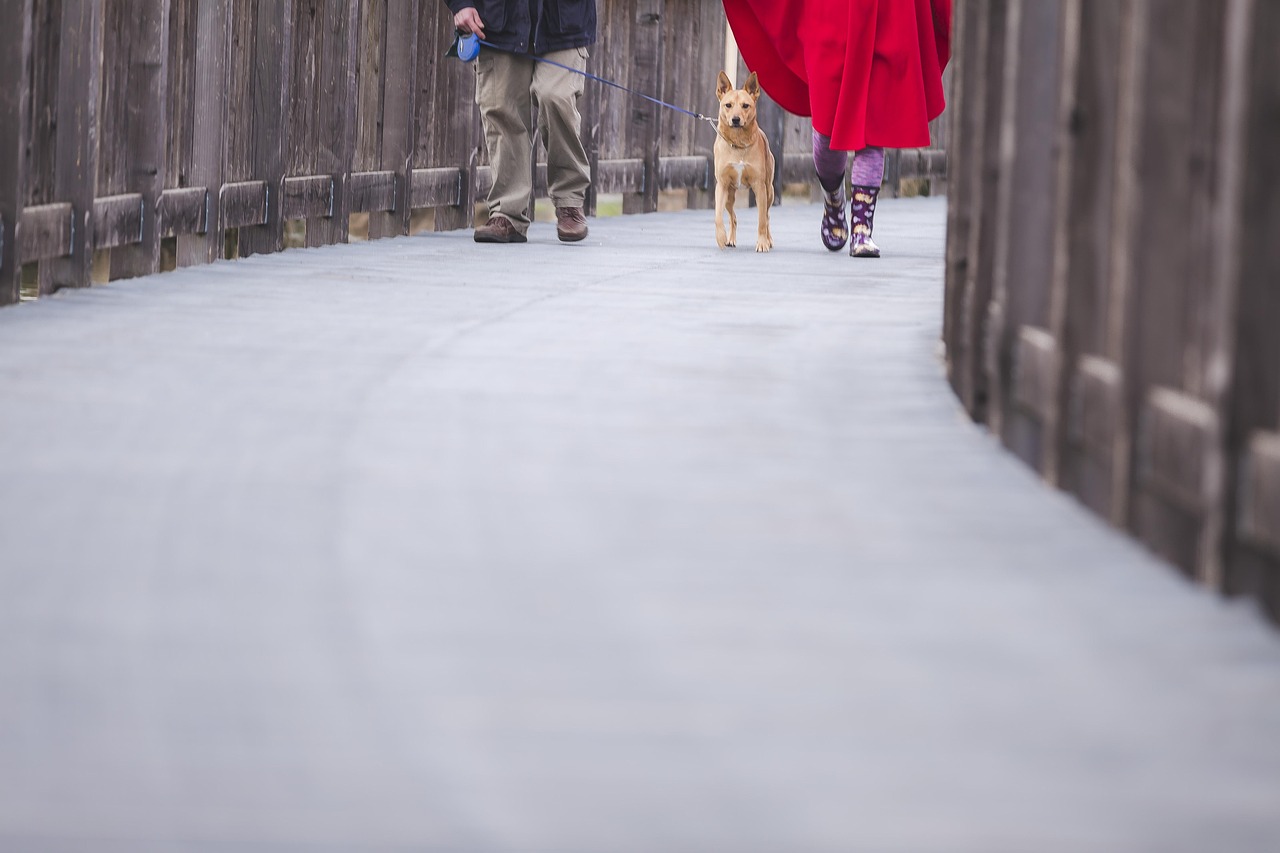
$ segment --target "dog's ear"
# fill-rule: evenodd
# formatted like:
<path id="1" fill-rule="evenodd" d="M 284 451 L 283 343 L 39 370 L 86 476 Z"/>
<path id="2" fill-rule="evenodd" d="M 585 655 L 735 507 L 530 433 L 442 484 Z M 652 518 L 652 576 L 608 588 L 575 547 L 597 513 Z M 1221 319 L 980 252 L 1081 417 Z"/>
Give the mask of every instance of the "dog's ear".
<path id="1" fill-rule="evenodd" d="M 751 72 L 746 81 L 743 88 L 753 99 L 758 100 L 761 95 L 761 90 L 758 81 L 756 72 Z"/>
<path id="2" fill-rule="evenodd" d="M 716 91 L 717 98 L 723 97 L 724 94 L 733 88 L 732 83 L 727 75 L 724 71 L 720 71 L 719 73 Z"/>

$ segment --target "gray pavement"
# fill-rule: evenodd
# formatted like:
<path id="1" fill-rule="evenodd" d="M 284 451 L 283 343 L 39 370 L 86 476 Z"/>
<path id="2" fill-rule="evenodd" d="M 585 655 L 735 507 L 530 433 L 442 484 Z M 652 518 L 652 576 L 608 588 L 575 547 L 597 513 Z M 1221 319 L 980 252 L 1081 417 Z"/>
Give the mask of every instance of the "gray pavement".
<path id="1" fill-rule="evenodd" d="M 464 232 L 286 253 L 72 292 L 0 312 L 0 850 L 43 853 L 194 851 L 564 851 L 894 851 L 1215 851 L 1280 851 L 1280 636 L 1249 607 L 1201 591 L 1047 487 L 963 417 L 944 382 L 938 352 L 945 208 L 938 200 L 883 201 L 876 232 L 887 257 L 872 263 L 822 251 L 810 205 L 776 209 L 774 253 L 716 250 L 710 211 L 593 220 L 584 245 L 558 245 L 552 225 L 536 225 L 527 246 L 475 246 Z"/>

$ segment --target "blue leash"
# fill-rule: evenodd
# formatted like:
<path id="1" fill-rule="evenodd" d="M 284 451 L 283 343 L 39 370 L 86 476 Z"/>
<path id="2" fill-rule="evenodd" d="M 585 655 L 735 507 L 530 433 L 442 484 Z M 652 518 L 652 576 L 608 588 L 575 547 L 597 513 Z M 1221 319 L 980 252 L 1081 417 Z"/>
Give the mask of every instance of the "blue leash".
<path id="1" fill-rule="evenodd" d="M 537 55 L 527 54 L 534 61 L 555 66 L 642 98 L 658 105 L 681 113 L 702 121 L 706 121 L 718 130 L 718 123 L 717 119 L 679 107 L 591 73 L 577 69 Z M 465 62 L 472 61 L 478 54 L 481 45 L 500 50 L 497 46 L 481 39 L 473 33 L 468 34 L 459 34 L 454 46 L 449 53 L 456 56 Z"/>

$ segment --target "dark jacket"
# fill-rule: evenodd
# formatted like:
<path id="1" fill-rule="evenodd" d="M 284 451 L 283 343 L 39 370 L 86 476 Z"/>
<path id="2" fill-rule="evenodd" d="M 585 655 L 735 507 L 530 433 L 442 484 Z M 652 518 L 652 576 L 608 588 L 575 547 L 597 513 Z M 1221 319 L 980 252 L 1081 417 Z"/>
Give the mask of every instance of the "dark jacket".
<path id="1" fill-rule="evenodd" d="M 485 41 L 502 50 L 540 55 L 548 52 L 587 46 L 595 43 L 597 20 L 595 0 L 444 0 L 454 14 L 467 7 L 476 8 L 484 25 Z"/>

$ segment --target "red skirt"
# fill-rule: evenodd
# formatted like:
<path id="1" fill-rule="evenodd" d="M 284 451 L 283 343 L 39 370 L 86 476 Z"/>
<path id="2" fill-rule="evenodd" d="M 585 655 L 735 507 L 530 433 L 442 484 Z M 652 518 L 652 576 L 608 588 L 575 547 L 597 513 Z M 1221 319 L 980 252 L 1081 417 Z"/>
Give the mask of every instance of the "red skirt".
<path id="1" fill-rule="evenodd" d="M 945 105 L 941 75 L 950 57 L 951 0 L 723 0 L 726 14 L 747 67 L 756 72 L 763 90 L 788 112 L 812 117 L 814 129 L 830 137 L 833 150 L 857 151 L 870 145 L 893 148 L 925 147 L 930 143 L 928 122 L 940 114 Z"/>

